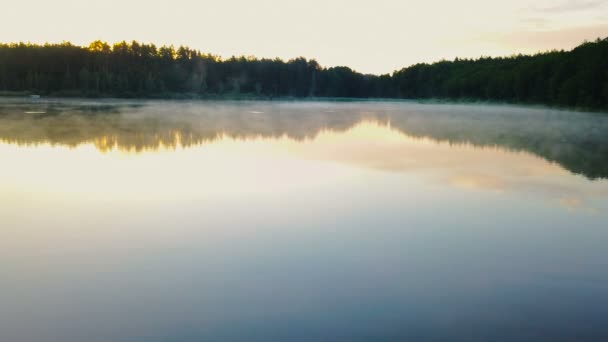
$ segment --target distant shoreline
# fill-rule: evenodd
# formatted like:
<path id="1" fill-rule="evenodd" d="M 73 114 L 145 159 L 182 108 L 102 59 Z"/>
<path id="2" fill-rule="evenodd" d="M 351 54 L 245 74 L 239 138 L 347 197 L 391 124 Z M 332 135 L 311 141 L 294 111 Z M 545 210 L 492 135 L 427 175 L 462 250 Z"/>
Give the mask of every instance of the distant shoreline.
<path id="1" fill-rule="evenodd" d="M 286 102 L 333 102 L 337 103 L 342 102 L 397 102 L 427 104 L 484 105 L 511 106 L 531 108 L 544 108 L 557 110 L 608 114 L 608 110 L 604 109 L 580 107 L 572 107 L 556 105 L 551 105 L 543 103 L 529 103 L 497 101 L 479 99 L 459 98 L 455 99 L 437 98 L 422 98 L 418 99 L 404 98 L 366 98 L 344 97 L 276 97 L 249 95 L 244 94 L 234 95 L 222 95 L 210 94 L 206 95 L 192 94 L 169 94 L 165 96 L 136 96 L 130 97 L 104 96 L 98 95 L 92 96 L 72 95 L 68 96 L 64 95 L 48 95 L 42 96 L 38 99 L 32 99 L 28 97 L 36 94 L 29 92 L 0 92 L 0 99 L 11 99 L 44 103 L 45 101 L 80 100 L 127 101 L 131 100 L 136 101 L 237 101 Z"/>
<path id="2" fill-rule="evenodd" d="M 277 58 L 235 57 L 225 59 L 183 46 L 175 47 L 124 41 L 113 45 L 97 40 L 88 46 L 77 46 L 70 43 L 40 45 L 25 43 L 0 44 L 0 91 L 11 96 L 33 94 L 44 96 L 64 97 L 229 100 L 317 99 L 322 98 L 341 99 L 400 99 L 466 102 L 529 104 L 541 104 L 553 107 L 608 111 L 608 38 L 583 43 L 570 51 L 549 51 L 532 55 L 445 60 L 430 64 L 421 62 L 384 75 L 363 74 L 344 66 L 324 67 L 314 60 L 301 57 L 285 61 Z"/>

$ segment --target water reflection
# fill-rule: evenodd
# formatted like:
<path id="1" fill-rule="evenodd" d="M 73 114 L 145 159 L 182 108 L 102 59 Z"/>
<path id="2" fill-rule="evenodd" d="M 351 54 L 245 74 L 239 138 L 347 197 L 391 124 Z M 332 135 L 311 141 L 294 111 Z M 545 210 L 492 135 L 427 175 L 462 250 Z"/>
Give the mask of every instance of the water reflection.
<path id="1" fill-rule="evenodd" d="M 0 293 L 0 341 L 22 342 L 109 341 L 127 342 L 152 341 L 472 341 L 577 340 L 605 340 L 608 305 L 608 257 L 605 246 L 608 241 L 608 180 L 586 178 L 605 177 L 604 159 L 606 123 L 604 116 L 512 107 L 443 106 L 402 103 L 299 103 L 67 102 L 30 104 L 12 101 L 0 106 Z"/>
<path id="2" fill-rule="evenodd" d="M 209 143 L 224 137 L 240 139 L 287 137 L 299 141 L 313 138 L 323 131 L 344 131 L 364 121 L 386 125 L 411 137 L 426 138 L 434 141 L 529 152 L 556 163 L 572 172 L 582 174 L 590 178 L 608 178 L 608 116 L 601 114 L 577 113 L 547 109 L 506 106 L 459 105 L 435 105 L 407 103 L 368 102 L 338 103 L 190 102 L 127 102 L 123 101 L 101 102 L 84 101 L 31 103 L 5 101 L 0 107 L 0 139 L 5 142 L 25 145 L 49 143 L 55 145 L 77 146 L 86 143 L 93 143 L 101 152 L 115 149 L 138 152 L 165 148 L 188 147 Z"/>
<path id="3" fill-rule="evenodd" d="M 594 167 L 607 159 L 593 152 L 604 147 L 601 143 L 589 141 L 604 139 L 604 135 L 583 133 L 568 126 L 573 122 L 559 113 L 508 107 L 454 107 L 382 103 L 337 104 L 325 103 L 182 103 L 160 102 L 137 106 L 121 104 L 105 104 L 94 110 L 89 106 L 63 106 L 60 111 L 51 105 L 45 110 L 53 115 L 23 115 L 16 106 L 2 115 L 0 133 L 4 140 L 0 147 L 5 167 L 1 174 L 12 181 L 3 187 L 13 187 L 16 192 L 47 193 L 57 197 L 72 195 L 131 201 L 143 200 L 160 202 L 170 199 L 197 198 L 230 194 L 288 192 L 332 183 L 338 177 L 366 177 L 359 174 L 365 171 L 399 173 L 422 183 L 453 187 L 469 191 L 512 192 L 544 201 L 571 210 L 595 213 L 608 195 L 608 182 L 572 177 L 570 172 L 589 168 L 586 176 L 603 176 L 603 170 Z M 568 132 L 540 129 L 541 114 L 552 117 L 552 124 Z M 597 128 L 606 123 L 604 117 L 568 112 L 594 122 L 586 124 Z M 519 123 L 518 118 L 524 111 L 535 119 L 530 123 Z M 577 165 L 568 159 L 577 154 Z M 571 143 L 562 139 L 572 134 Z M 38 172 L 44 168 L 44 178 Z M 455 116 L 462 115 L 462 123 Z M 339 165 L 336 170 L 328 166 Z"/>

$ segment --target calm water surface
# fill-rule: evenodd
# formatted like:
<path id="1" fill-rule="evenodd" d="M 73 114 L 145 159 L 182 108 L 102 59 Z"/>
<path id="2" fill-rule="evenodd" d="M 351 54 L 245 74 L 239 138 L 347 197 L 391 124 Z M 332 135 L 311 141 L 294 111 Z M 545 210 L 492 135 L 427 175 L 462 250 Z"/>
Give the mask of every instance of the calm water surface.
<path id="1" fill-rule="evenodd" d="M 193 341 L 607 341 L 608 335 L 608 115 L 509 106 L 439 105 L 396 102 L 233 102 L 24 101 L 5 98 L 0 107 L 0 341 L 18 342 Z"/>

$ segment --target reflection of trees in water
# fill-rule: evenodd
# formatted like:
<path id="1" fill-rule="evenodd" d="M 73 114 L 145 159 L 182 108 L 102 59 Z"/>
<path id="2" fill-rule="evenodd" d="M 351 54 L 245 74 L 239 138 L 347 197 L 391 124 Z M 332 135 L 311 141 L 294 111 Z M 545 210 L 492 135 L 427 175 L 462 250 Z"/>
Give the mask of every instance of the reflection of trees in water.
<path id="1" fill-rule="evenodd" d="M 291 103 L 257 102 L 151 102 L 135 105 L 124 102 L 112 103 L 75 102 L 67 104 L 42 103 L 38 104 L 8 103 L 0 106 L 0 139 L 7 142 L 27 145 L 46 143 L 73 146 L 92 142 L 102 151 L 117 149 L 137 151 L 177 147 L 188 147 L 211 142 L 221 137 L 239 139 L 288 137 L 297 140 L 314 138 L 322 130 L 344 131 L 364 120 L 390 124 L 392 128 L 414 137 L 424 137 L 439 141 L 457 144 L 465 143 L 477 146 L 491 146 L 533 153 L 561 165 L 572 172 L 583 174 L 591 178 L 608 178 L 608 117 L 601 114 L 576 113 L 538 108 L 526 108 L 507 106 L 406 104 L 385 102 L 379 103 L 362 102 L 336 103 L 299 102 Z"/>

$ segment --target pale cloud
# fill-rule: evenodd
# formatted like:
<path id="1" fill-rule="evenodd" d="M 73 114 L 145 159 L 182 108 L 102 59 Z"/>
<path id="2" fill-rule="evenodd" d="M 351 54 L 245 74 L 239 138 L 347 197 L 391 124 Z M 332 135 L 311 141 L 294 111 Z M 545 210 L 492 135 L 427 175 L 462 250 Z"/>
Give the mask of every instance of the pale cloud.
<path id="1" fill-rule="evenodd" d="M 546 29 L 526 30 L 502 33 L 490 33 L 484 34 L 481 38 L 486 41 L 491 42 L 527 53 L 557 49 L 570 49 L 579 45 L 584 41 L 592 41 L 598 38 L 604 38 L 608 37 L 608 24 L 597 24 L 599 25 L 584 26 L 556 29 L 544 30 Z"/>
<path id="2" fill-rule="evenodd" d="M 527 17 L 529 18 L 525 18 L 521 19 L 521 22 L 536 28 L 541 28 L 547 26 L 550 22 L 551 21 L 546 18 L 540 17 Z"/>
<path id="3" fill-rule="evenodd" d="M 555 13 L 564 12 L 580 11 L 589 10 L 593 9 L 594 10 L 601 8 L 605 6 L 607 2 L 604 0 L 587 0 L 583 1 L 567 1 L 557 4 L 542 6 L 528 8 L 529 10 L 537 12 L 551 12 Z"/>

